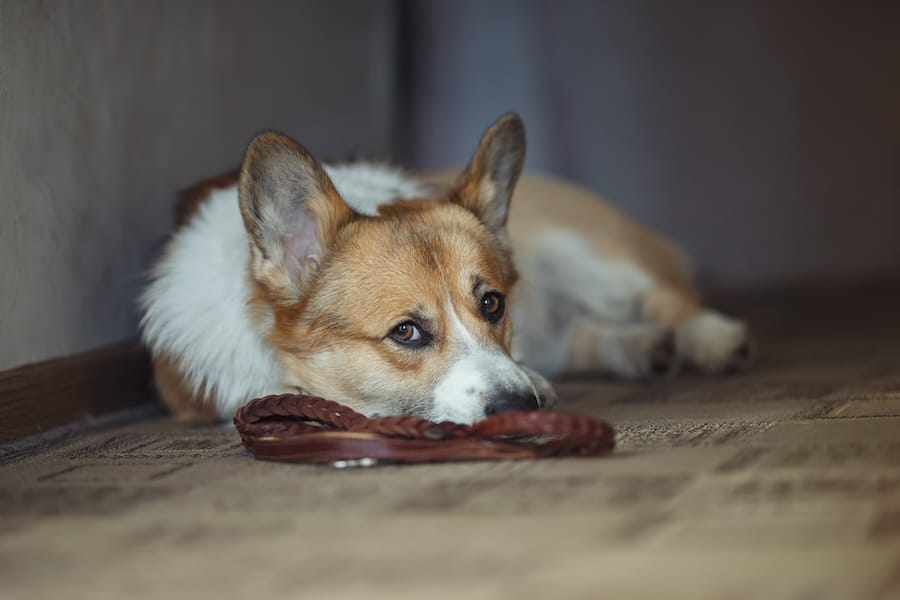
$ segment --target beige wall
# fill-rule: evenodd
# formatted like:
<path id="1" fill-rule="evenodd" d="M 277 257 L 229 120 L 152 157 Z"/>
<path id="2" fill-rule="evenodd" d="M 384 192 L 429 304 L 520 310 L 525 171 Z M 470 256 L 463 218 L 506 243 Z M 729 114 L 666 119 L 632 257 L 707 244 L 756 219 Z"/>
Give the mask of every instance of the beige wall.
<path id="1" fill-rule="evenodd" d="M 389 149 L 391 52 L 393 22 L 389 2 L 251 2 L 212 0 L 35 2 L 0 0 L 0 369 L 101 345 L 136 334 L 134 298 L 149 257 L 170 226 L 172 192 L 198 178 L 238 164 L 243 147 L 254 132 L 268 126 L 289 132 L 319 154 L 382 153 Z"/>

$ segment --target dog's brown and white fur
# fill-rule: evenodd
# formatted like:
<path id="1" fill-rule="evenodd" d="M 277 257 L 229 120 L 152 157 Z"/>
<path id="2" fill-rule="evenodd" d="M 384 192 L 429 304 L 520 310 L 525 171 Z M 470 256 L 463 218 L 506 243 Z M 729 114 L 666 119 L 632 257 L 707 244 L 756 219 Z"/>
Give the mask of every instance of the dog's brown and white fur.
<path id="1" fill-rule="evenodd" d="M 669 372 L 682 364 L 712 374 L 743 367 L 751 354 L 746 326 L 702 306 L 680 251 L 584 189 L 546 178 L 520 174 L 525 152 L 524 128 L 518 117 L 509 114 L 496 122 L 484 135 L 468 167 L 459 175 L 448 173 L 412 177 L 386 167 L 365 163 L 323 167 L 300 145 L 277 133 L 262 133 L 249 145 L 238 182 L 220 178 L 194 189 L 181 200 L 181 225 L 155 268 L 142 299 L 144 340 L 153 352 L 158 390 L 175 416 L 230 418 L 238 407 L 256 396 L 298 390 L 339 401 L 370 415 L 410 413 L 434 419 L 471 423 L 495 411 L 543 407 L 555 400 L 546 378 L 569 372 L 601 373 L 640 379 Z"/>

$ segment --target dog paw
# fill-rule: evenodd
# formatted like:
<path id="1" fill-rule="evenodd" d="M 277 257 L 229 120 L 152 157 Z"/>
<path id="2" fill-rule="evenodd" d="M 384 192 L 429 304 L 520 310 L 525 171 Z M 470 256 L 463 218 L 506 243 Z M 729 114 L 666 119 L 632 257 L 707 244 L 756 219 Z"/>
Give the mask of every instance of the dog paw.
<path id="1" fill-rule="evenodd" d="M 648 363 L 649 367 L 648 371 L 651 376 L 662 376 L 670 374 L 674 372 L 677 366 L 677 351 L 674 332 L 666 329 L 661 336 L 655 342 L 650 349 Z"/>
<path id="2" fill-rule="evenodd" d="M 723 372 L 728 373 L 736 372 L 744 370 L 752 364 L 756 354 L 756 345 L 751 335 L 747 334 L 743 343 L 738 346 L 731 354 L 726 362 Z"/>
<path id="3" fill-rule="evenodd" d="M 676 337 L 677 350 L 684 362 L 703 373 L 714 374 L 726 374 L 743 370 L 751 364 L 755 354 L 755 345 L 745 324 L 712 311 L 705 311 L 685 322 L 679 327 Z"/>
<path id="4" fill-rule="evenodd" d="M 646 379 L 668 375 L 676 371 L 678 366 L 678 356 L 675 335 L 671 330 L 655 326 L 641 326 L 618 336 L 614 343 L 609 339 L 604 358 L 605 368 L 610 374 L 631 379 Z"/>

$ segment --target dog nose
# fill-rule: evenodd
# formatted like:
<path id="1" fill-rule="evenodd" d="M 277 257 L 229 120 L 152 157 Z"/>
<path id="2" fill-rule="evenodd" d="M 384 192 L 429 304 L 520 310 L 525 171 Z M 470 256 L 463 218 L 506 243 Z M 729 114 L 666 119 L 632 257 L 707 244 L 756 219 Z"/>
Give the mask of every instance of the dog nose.
<path id="1" fill-rule="evenodd" d="M 537 399 L 531 390 L 524 392 L 504 392 L 490 400 L 487 404 L 485 411 L 486 416 L 490 416 L 499 413 L 513 411 L 525 411 L 538 410 L 540 407 Z"/>

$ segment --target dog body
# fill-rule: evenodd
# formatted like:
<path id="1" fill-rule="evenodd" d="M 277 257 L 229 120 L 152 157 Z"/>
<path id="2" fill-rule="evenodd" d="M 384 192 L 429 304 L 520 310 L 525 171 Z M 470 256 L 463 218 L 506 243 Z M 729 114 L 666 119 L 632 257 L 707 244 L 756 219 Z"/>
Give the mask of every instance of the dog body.
<path id="1" fill-rule="evenodd" d="M 750 358 L 746 326 L 702 306 L 680 251 L 586 190 L 559 181 L 520 173 L 524 154 L 524 133 L 519 118 L 507 115 L 487 130 L 470 164 L 461 175 L 449 172 L 411 177 L 390 168 L 369 164 L 322 166 L 301 147 L 277 134 L 261 134 L 249 147 L 239 179 L 220 179 L 194 189 L 182 199 L 181 225 L 154 269 L 142 299 L 143 337 L 153 353 L 157 388 L 175 416 L 231 418 L 238 407 L 256 396 L 300 390 L 339 401 L 369 415 L 406 414 L 469 423 L 497 411 L 546 407 L 556 399 L 546 378 L 569 372 L 603 373 L 632 379 L 668 373 L 682 364 L 713 374 L 740 367 Z"/>

